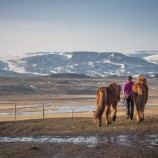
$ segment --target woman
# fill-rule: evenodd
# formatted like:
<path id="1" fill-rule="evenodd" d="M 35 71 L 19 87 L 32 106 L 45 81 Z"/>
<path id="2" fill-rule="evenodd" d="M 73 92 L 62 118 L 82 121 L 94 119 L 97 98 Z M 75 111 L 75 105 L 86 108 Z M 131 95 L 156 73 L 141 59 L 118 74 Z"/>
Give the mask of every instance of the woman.
<path id="1" fill-rule="evenodd" d="M 132 120 L 133 119 L 134 107 L 134 103 L 131 96 L 132 88 L 132 87 L 134 83 L 132 80 L 132 77 L 130 76 L 128 76 L 127 81 L 125 84 L 124 89 L 124 93 L 126 100 L 126 104 L 127 102 L 126 107 L 126 111 L 127 119 L 131 118 L 130 119 Z"/>

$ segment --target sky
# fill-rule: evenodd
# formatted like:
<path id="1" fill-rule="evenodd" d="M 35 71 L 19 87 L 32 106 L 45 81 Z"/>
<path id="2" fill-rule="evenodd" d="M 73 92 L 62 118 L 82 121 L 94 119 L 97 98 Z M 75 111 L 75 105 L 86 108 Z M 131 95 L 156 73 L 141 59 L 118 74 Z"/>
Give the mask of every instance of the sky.
<path id="1" fill-rule="evenodd" d="M 35 52 L 55 52 L 78 51 L 115 52 L 130 53 L 130 52 L 146 50 L 158 50 L 158 0 L 0 0 L 0 55 L 14 55 Z"/>

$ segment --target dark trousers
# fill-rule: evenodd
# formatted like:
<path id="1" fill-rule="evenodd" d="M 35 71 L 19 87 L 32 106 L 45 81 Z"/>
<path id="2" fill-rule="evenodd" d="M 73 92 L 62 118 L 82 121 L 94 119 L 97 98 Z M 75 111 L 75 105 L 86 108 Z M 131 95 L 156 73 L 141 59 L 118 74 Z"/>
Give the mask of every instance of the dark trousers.
<path id="1" fill-rule="evenodd" d="M 128 118 L 133 119 L 134 107 L 134 103 L 131 98 L 131 96 L 127 96 L 126 99 L 126 114 Z"/>

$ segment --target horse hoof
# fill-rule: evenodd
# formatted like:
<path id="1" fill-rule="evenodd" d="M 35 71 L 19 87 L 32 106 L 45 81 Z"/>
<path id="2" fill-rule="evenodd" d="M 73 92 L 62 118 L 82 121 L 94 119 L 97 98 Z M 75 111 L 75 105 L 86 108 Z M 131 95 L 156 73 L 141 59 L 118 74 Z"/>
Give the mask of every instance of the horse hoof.
<path id="1" fill-rule="evenodd" d="M 140 118 L 138 121 L 137 119 L 137 123 L 140 123 L 141 122 Z"/>
<path id="2" fill-rule="evenodd" d="M 113 119 L 112 119 L 114 123 L 116 120 L 116 116 L 113 116 Z"/>
<path id="3" fill-rule="evenodd" d="M 106 125 L 110 125 L 112 123 L 110 122 L 106 122 Z"/>

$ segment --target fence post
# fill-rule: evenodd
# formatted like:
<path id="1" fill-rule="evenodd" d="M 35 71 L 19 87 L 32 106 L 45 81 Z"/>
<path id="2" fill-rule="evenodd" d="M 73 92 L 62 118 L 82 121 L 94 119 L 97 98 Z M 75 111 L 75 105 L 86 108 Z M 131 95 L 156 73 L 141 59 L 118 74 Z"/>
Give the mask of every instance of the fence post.
<path id="1" fill-rule="evenodd" d="M 72 119 L 73 117 L 73 108 L 72 110 Z"/>
<path id="2" fill-rule="evenodd" d="M 45 117 L 44 110 L 44 104 L 43 107 L 43 119 Z"/>
<path id="3" fill-rule="evenodd" d="M 15 105 L 15 122 L 16 120 L 16 103 Z"/>

